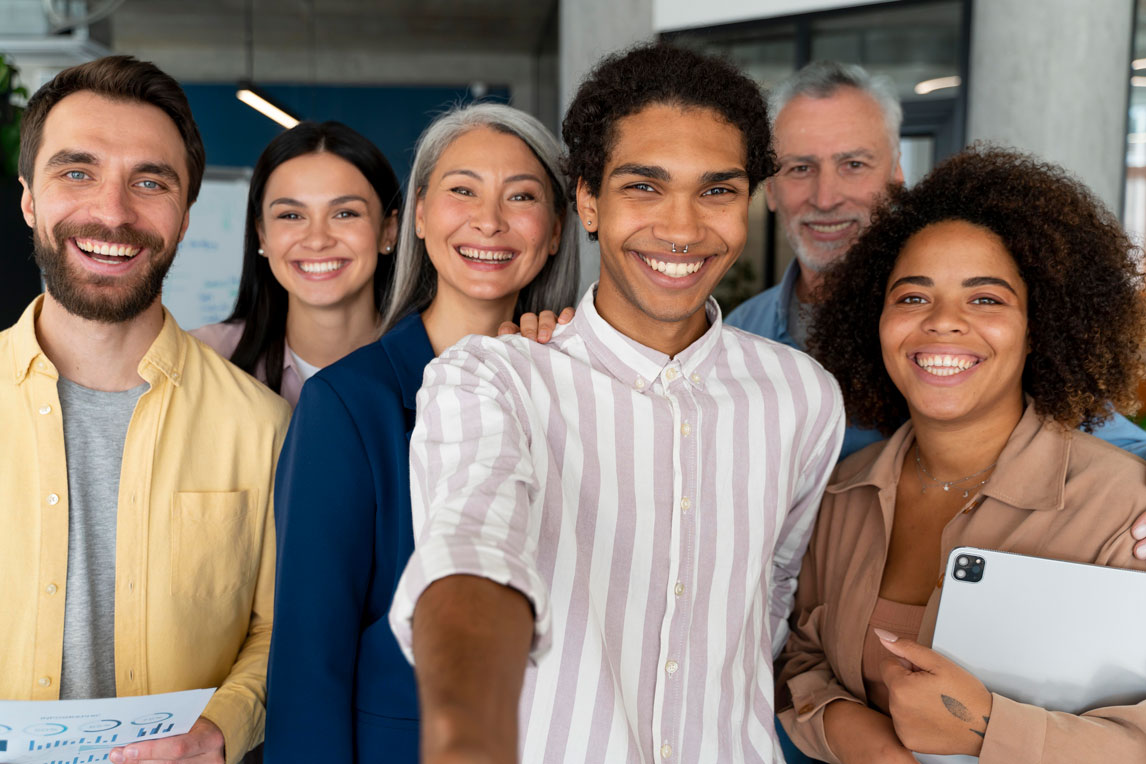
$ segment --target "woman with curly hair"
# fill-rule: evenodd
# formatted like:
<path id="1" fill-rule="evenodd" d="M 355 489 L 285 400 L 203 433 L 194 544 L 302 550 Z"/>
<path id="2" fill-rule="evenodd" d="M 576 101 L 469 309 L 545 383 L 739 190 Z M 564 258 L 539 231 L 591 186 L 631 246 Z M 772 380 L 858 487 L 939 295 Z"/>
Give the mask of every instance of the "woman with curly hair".
<path id="1" fill-rule="evenodd" d="M 810 340 L 812 351 L 839 380 L 851 419 L 892 436 L 843 460 L 828 487 L 799 581 L 793 632 L 780 662 L 778 706 L 782 723 L 799 748 L 829 762 L 915 762 L 910 751 L 978 756 L 983 763 L 1146 761 L 1146 704 L 1096 709 L 1079 716 L 1046 711 L 991 693 L 970 673 L 930 650 L 945 560 L 954 547 L 968 545 L 1086 563 L 1146 568 L 1131 556 L 1129 526 L 1146 508 L 1146 462 L 1077 429 L 1089 429 L 1118 409 L 1131 410 L 1143 368 L 1141 350 L 1146 321 L 1135 249 L 1114 219 L 1081 184 L 1059 169 L 1014 152 L 979 147 L 946 161 L 913 189 L 895 191 L 846 259 L 826 276 L 827 301 L 817 310 Z"/>

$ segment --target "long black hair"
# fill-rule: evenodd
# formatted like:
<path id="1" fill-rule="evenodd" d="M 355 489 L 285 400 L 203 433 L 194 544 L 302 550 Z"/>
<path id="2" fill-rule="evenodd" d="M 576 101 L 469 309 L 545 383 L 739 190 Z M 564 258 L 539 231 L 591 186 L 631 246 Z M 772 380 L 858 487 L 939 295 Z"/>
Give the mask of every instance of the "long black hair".
<path id="1" fill-rule="evenodd" d="M 366 138 L 346 125 L 333 120 L 321 123 L 302 122 L 273 139 L 263 151 L 254 168 L 248 194 L 241 278 L 235 307 L 225 323 L 246 322 L 230 361 L 254 376 L 257 366 L 264 365 L 266 385 L 276 392 L 281 391 L 288 294 L 274 277 L 267 258 L 259 254 L 258 226 L 261 222 L 263 199 L 267 182 L 273 171 L 288 160 L 311 153 L 327 152 L 347 161 L 358 169 L 374 189 L 382 204 L 384 221 L 400 207 L 401 195 L 397 177 L 383 153 Z M 373 279 L 375 309 L 380 310 L 385 306 L 393 269 L 393 257 L 380 255 Z"/>

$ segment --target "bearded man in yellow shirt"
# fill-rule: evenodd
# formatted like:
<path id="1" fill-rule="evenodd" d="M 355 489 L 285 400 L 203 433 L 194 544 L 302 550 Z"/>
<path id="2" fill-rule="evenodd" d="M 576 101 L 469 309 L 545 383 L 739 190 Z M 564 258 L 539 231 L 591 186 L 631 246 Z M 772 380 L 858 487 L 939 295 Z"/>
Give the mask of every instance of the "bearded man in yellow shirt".
<path id="1" fill-rule="evenodd" d="M 217 686 L 218 690 L 189 734 L 112 750 L 112 761 L 237 762 L 262 740 L 266 663 L 271 631 L 274 569 L 273 476 L 290 411 L 286 403 L 180 329 L 160 301 L 160 291 L 199 189 L 206 156 L 185 95 L 174 80 L 151 64 L 116 55 L 65 70 L 31 97 L 25 116 L 19 164 L 23 214 L 33 233 L 35 254 L 48 289 L 0 336 L 0 528 L 0 698 L 37 700 L 135 695 Z"/>

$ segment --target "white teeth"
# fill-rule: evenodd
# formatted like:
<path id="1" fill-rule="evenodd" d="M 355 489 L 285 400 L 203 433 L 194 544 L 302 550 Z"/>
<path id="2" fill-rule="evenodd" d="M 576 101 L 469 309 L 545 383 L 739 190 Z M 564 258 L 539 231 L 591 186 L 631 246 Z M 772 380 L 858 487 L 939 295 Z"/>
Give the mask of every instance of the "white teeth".
<path id="1" fill-rule="evenodd" d="M 97 255 L 95 254 L 119 258 L 127 258 L 134 257 L 141 249 L 123 244 L 117 244 L 87 239 L 75 239 L 77 247 L 88 254 Z"/>
<path id="2" fill-rule="evenodd" d="M 916 354 L 915 359 L 916 364 L 929 373 L 936 376 L 949 376 L 963 372 L 975 366 L 979 361 L 971 357 L 945 354 Z"/>
<path id="3" fill-rule="evenodd" d="M 458 250 L 460 254 L 470 259 L 486 261 L 507 261 L 512 259 L 516 255 L 512 252 L 503 250 L 495 251 L 484 250 L 468 247 L 459 247 Z"/>
<path id="4" fill-rule="evenodd" d="M 673 278 L 681 278 L 699 271 L 702 266 L 704 261 L 687 262 L 663 261 L 641 255 L 641 258 L 650 268 Z"/>
<path id="5" fill-rule="evenodd" d="M 299 261 L 298 265 L 301 270 L 307 273 L 314 274 L 326 273 L 338 270 L 344 267 L 348 261 L 342 260 L 328 260 L 326 261 Z"/>
<path id="6" fill-rule="evenodd" d="M 840 231 L 851 225 L 851 220 L 839 223 L 831 224 L 808 223 L 809 227 L 813 228 L 815 231 L 823 233 L 832 233 Z"/>

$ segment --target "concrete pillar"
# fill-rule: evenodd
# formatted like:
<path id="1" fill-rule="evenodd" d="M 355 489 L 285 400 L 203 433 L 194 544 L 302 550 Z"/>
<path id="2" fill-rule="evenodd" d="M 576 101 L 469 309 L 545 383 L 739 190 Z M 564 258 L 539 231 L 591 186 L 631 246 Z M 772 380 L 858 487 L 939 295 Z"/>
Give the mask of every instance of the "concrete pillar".
<path id="1" fill-rule="evenodd" d="M 968 140 L 983 139 L 1028 151 L 1061 165 L 1078 176 L 1117 215 L 1120 211 L 1126 150 L 1127 101 L 1134 0 L 976 0 L 973 10 L 968 117 Z"/>
<path id="2" fill-rule="evenodd" d="M 560 97 L 562 116 L 580 81 L 599 58 L 608 53 L 651 38 L 653 34 L 653 0 L 560 0 L 560 44 L 559 49 Z M 582 234 L 580 244 L 581 261 L 580 286 L 583 290 L 598 278 L 600 265 L 597 247 Z"/>

